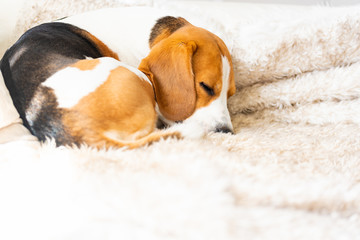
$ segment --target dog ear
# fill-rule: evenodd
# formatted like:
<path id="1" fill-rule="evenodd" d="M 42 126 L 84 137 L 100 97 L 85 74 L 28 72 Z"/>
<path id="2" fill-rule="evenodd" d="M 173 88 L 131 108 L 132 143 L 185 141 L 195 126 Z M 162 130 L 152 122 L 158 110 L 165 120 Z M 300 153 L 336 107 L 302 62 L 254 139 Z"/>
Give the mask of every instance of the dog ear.
<path id="1" fill-rule="evenodd" d="M 178 42 L 174 41 L 171 43 L 156 45 L 145 59 L 143 59 L 139 66 L 139 70 L 147 74 L 153 84 L 156 98 L 160 111 L 165 118 L 172 121 L 180 121 L 189 117 L 195 110 L 196 100 L 195 81 L 192 66 L 192 58 L 197 47 L 196 43 L 192 41 L 186 42 Z"/>
<path id="2" fill-rule="evenodd" d="M 168 37 L 169 36 L 174 32 L 180 28 L 190 23 L 185 20 L 185 19 L 180 17 L 176 18 L 171 16 L 167 16 L 157 20 L 156 24 L 154 26 L 151 31 L 149 41 L 150 48 L 152 48 L 155 44 L 159 42 L 163 39 Z"/>

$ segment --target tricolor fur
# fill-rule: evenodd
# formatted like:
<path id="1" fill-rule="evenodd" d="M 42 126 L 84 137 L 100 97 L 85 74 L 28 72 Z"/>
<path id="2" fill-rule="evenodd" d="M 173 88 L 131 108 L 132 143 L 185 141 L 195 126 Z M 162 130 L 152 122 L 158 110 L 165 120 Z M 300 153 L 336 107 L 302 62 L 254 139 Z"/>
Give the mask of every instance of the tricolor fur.
<path id="1" fill-rule="evenodd" d="M 235 88 L 231 57 L 225 45 L 220 38 L 205 30 L 194 26 L 182 18 L 165 17 L 158 20 L 151 32 L 149 44 L 151 49 L 147 57 L 142 60 L 138 70 L 120 62 L 117 55 L 102 42 L 87 31 L 65 23 L 51 23 L 38 26 L 25 33 L 4 56 L 1 66 L 6 84 L 23 121 L 33 134 L 41 140 L 54 137 L 58 145 L 85 143 L 97 147 L 138 147 L 166 137 L 200 137 L 209 131 L 232 132 L 232 126 L 227 106 L 227 98 L 235 93 Z M 168 130 L 155 130 L 158 114 L 165 123 L 173 126 Z"/>
<path id="2" fill-rule="evenodd" d="M 101 41 L 86 31 L 69 24 L 59 23 L 46 23 L 33 28 L 28 31 L 7 51 L 2 59 L 1 68 L 4 78 L 7 87 L 13 100 L 14 104 L 22 119 L 25 126 L 36 136 L 41 140 L 48 138 L 52 138 L 56 139 L 58 145 L 74 143 L 75 139 L 69 134 L 62 121 L 63 109 L 58 108 L 57 97 L 49 87 L 39 85 L 59 70 L 87 57 L 96 58 L 106 56 L 117 58 L 117 54 L 108 49 Z M 31 118 L 26 114 L 31 112 L 31 116 L 36 115 L 36 118 Z M 30 106 L 34 111 L 29 110 Z M 34 98 L 36 92 L 37 98 Z"/>

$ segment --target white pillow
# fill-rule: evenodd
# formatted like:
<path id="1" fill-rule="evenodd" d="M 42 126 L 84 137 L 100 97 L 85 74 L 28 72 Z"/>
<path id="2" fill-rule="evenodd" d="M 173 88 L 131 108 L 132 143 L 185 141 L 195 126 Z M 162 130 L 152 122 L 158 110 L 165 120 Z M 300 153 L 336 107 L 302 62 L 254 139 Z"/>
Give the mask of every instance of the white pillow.
<path id="1" fill-rule="evenodd" d="M 7 88 L 6 88 L 3 77 L 1 71 L 0 73 L 0 130 L 5 127 L 13 123 L 21 122 L 19 115 L 13 104 L 13 103 Z"/>
<path id="2" fill-rule="evenodd" d="M 11 42 L 13 33 L 18 15 L 18 12 L 24 0 L 16 0 L 4 3 L 0 12 L 1 13 L 0 18 L 1 22 L 0 23 L 0 57 L 1 59 L 7 48 L 11 47 Z M 15 123 L 21 124 L 22 122 L 17 111 L 14 106 L 8 90 L 5 85 L 1 71 L 0 72 L 0 143 L 6 140 L 1 133 L 5 131 L 4 129 L 9 126 Z"/>
<path id="3" fill-rule="evenodd" d="M 138 67 L 142 59 L 147 56 L 149 49 L 148 41 L 150 34 L 152 28 L 158 19 L 169 14 L 165 11 L 150 7 L 127 7 L 125 8 L 109 8 L 92 11 L 73 16 L 60 20 L 62 22 L 68 23 L 89 31 L 114 51 L 118 54 L 120 60 L 133 67 Z"/>

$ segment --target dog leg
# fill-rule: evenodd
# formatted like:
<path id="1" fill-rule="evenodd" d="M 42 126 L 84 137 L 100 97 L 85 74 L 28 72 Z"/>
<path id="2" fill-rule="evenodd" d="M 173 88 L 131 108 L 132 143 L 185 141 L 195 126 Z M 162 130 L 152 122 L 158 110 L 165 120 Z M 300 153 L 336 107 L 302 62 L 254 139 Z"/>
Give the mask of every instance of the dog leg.
<path id="1" fill-rule="evenodd" d="M 135 140 L 129 141 L 119 140 L 105 136 L 104 135 L 105 145 L 107 148 L 112 147 L 126 147 L 130 149 L 133 149 L 152 144 L 154 142 L 160 141 L 162 139 L 172 138 L 181 139 L 182 135 L 178 132 L 170 131 L 166 131 L 160 130 L 162 131 L 156 131 L 149 134 L 141 138 Z M 102 146 L 97 146 L 100 147 Z"/>

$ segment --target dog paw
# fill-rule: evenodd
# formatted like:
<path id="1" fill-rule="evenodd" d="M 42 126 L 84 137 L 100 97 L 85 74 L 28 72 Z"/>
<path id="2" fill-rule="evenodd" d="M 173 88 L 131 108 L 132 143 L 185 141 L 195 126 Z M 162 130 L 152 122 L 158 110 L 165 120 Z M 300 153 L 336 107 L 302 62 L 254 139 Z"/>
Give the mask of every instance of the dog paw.
<path id="1" fill-rule="evenodd" d="M 167 132 L 163 134 L 162 137 L 164 139 L 170 138 L 181 139 L 183 138 L 183 136 L 179 131 L 175 131 L 171 130 L 172 131 L 165 131 Z"/>
<path id="2" fill-rule="evenodd" d="M 200 124 L 191 123 L 179 123 L 170 127 L 169 130 L 177 132 L 184 138 L 195 139 L 203 138 L 205 136 L 206 132 L 203 127 L 200 126 Z"/>

